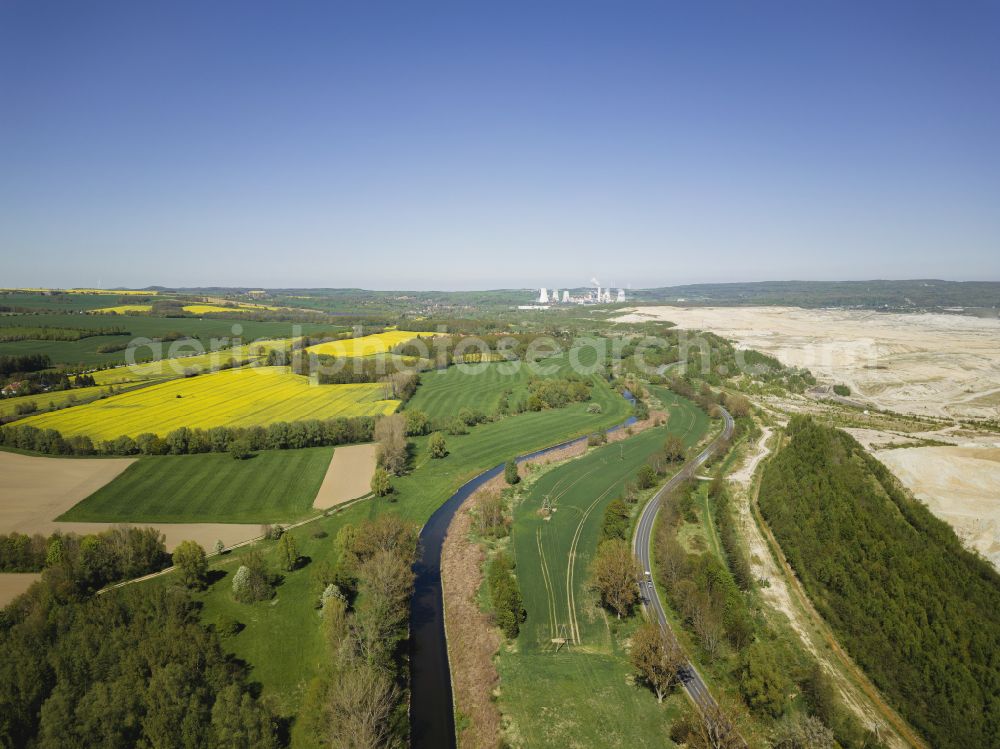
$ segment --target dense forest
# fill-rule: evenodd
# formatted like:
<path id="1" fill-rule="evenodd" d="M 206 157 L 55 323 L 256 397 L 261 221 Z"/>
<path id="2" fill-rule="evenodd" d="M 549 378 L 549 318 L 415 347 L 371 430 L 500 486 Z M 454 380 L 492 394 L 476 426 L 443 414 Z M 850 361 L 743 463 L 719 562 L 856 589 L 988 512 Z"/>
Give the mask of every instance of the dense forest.
<path id="1" fill-rule="evenodd" d="M 198 624 L 198 610 L 183 586 L 130 586 L 93 595 L 108 582 L 135 577 L 163 568 L 169 561 L 160 532 L 150 528 L 116 527 L 101 534 L 86 536 L 54 534 L 47 539 L 14 534 L 0 538 L 5 568 L 44 569 L 42 579 L 0 612 L 0 747 L 196 747 L 262 749 L 274 746 L 279 733 L 275 720 L 252 696 L 246 678 L 248 669 L 224 653 L 216 633 Z M 180 546 L 174 561 L 185 566 Z"/>
<path id="2" fill-rule="evenodd" d="M 949 526 L 907 495 L 892 476 L 849 435 L 798 416 L 789 424 L 790 443 L 767 465 L 760 491 L 760 508 L 816 605 L 849 650 L 885 694 L 935 747 L 999 747 L 1000 739 L 1000 578 L 989 564 L 964 548 Z"/>

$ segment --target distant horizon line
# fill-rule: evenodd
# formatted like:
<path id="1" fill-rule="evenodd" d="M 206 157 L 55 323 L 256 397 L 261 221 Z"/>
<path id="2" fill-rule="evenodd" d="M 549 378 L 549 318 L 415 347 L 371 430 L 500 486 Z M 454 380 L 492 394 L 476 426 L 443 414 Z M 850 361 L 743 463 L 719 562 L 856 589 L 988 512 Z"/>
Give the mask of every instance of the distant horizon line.
<path id="1" fill-rule="evenodd" d="M 415 293 L 512 292 L 543 289 L 540 285 L 509 286 L 505 287 L 427 288 L 422 289 L 395 287 L 329 286 L 271 286 L 247 284 L 233 285 L 210 285 L 190 286 L 149 284 L 145 286 L 64 286 L 16 285 L 0 288 L 0 291 L 68 291 L 93 289 L 107 292 L 122 291 L 172 291 L 176 292 L 214 290 L 311 291 L 339 291 Z M 760 286 L 782 284 L 853 284 L 876 283 L 929 283 L 952 284 L 1000 284 L 1000 279 L 985 279 L 899 278 L 864 278 L 860 279 L 776 279 L 760 281 L 709 281 L 630 288 L 626 285 L 612 284 L 601 288 L 622 288 L 633 293 L 666 289 L 679 289 L 710 286 Z M 571 286 L 547 286 L 543 288 L 575 291 L 596 288 L 594 284 Z"/>

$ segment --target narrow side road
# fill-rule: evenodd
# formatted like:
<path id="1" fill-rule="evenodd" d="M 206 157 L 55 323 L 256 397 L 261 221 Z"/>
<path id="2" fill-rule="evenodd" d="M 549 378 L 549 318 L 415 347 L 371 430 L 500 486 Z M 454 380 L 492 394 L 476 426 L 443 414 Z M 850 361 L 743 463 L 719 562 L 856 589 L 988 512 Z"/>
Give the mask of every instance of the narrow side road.
<path id="1" fill-rule="evenodd" d="M 720 406 L 724 422 L 723 430 L 712 442 L 671 477 L 646 505 L 640 514 L 633 541 L 633 549 L 643 571 L 643 578 L 640 585 L 644 609 L 654 615 L 664 629 L 670 628 L 652 576 L 644 573 L 652 572 L 651 547 L 652 530 L 663 499 L 674 489 L 696 473 L 724 442 L 731 438 L 734 430 L 734 421 L 730 414 Z M 689 660 L 679 672 L 680 679 L 690 698 L 705 717 L 718 715 L 718 706 L 694 665 Z"/>

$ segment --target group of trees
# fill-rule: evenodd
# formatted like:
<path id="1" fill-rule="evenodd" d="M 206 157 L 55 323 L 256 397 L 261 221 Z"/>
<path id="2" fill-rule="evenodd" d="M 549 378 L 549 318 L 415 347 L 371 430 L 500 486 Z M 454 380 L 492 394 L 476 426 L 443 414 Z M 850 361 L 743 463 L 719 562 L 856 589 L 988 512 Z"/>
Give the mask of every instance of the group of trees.
<path id="1" fill-rule="evenodd" d="M 171 559 L 165 548 L 163 535 L 155 529 L 126 526 L 116 526 L 100 533 L 82 536 L 58 532 L 46 537 L 37 534 L 32 536 L 16 533 L 0 536 L 0 572 L 44 572 L 48 587 L 64 596 L 77 596 L 99 589 L 110 583 L 143 575 L 166 567 Z"/>
<path id="2" fill-rule="evenodd" d="M 1000 577 L 988 562 L 964 548 L 951 527 L 905 493 L 888 470 L 846 433 L 797 416 L 789 424 L 790 443 L 770 461 L 761 479 L 760 509 L 821 614 L 829 622 L 850 653 L 902 712 L 936 747 L 994 746 L 1000 733 L 1000 632 Z"/>
<path id="3" fill-rule="evenodd" d="M 41 430 L 30 425 L 13 423 L 0 427 L 0 445 L 56 455 L 138 455 L 189 454 L 211 452 L 230 452 L 235 442 L 251 451 L 269 449 L 292 449 L 366 442 L 373 438 L 375 420 L 370 416 L 357 417 L 275 423 L 268 426 L 242 427 L 215 427 L 208 430 L 184 427 L 172 431 L 163 437 L 150 433 L 140 434 L 134 438 L 126 436 L 96 444 L 86 435 L 63 436 L 59 431 L 52 429 Z"/>
<path id="4" fill-rule="evenodd" d="M 377 354 L 368 357 L 348 358 L 340 358 L 325 356 L 311 357 L 305 352 L 295 352 L 292 357 L 291 362 L 292 370 L 304 376 L 314 372 L 320 385 L 334 384 L 383 383 L 386 388 L 385 396 L 405 402 L 415 393 L 419 380 L 418 372 L 425 366 L 409 358 L 402 360 L 391 355 Z"/>
<path id="5" fill-rule="evenodd" d="M 677 533 L 686 516 L 691 518 L 692 493 L 698 489 L 689 482 L 677 488 L 664 503 L 654 537 L 654 557 L 669 600 L 673 608 L 681 614 L 686 625 L 692 629 L 707 657 L 716 658 L 725 641 L 740 652 L 750 645 L 754 637 L 754 623 L 748 602 L 725 564 L 710 551 L 689 554 L 677 537 Z"/>
<path id="6" fill-rule="evenodd" d="M 275 573 L 268 569 L 265 559 L 259 551 L 253 550 L 244 555 L 241 559 L 241 563 L 234 574 L 231 584 L 232 593 L 235 600 L 241 603 L 249 604 L 272 599 L 275 593 L 275 586 L 278 581 Z"/>
<path id="7" fill-rule="evenodd" d="M 528 395 L 525 405 L 525 410 L 532 411 L 561 407 L 573 402 L 580 402 L 589 400 L 591 396 L 589 383 L 577 377 L 568 377 L 564 378 L 532 378 L 528 383 Z"/>
<path id="8" fill-rule="evenodd" d="M 456 325 L 456 330 L 449 329 L 450 335 L 406 342 L 393 347 L 393 353 L 408 357 L 429 357 L 437 367 L 465 363 L 477 363 L 483 361 L 522 361 L 548 357 L 554 352 L 551 344 L 560 340 L 547 333 L 534 333 L 500 334 L 489 332 L 473 335 L 456 332 L 459 327 L 470 327 Z M 412 330 L 423 324 L 412 320 L 405 329 Z M 439 329 L 436 325 L 426 332 L 435 332 Z"/>
<path id="9" fill-rule="evenodd" d="M 384 514 L 359 526 L 347 525 L 336 536 L 336 561 L 322 566 L 316 578 L 322 590 L 320 616 L 329 659 L 320 676 L 311 683 L 296 731 L 302 731 L 311 743 L 340 747 L 387 747 L 400 745 L 407 732 L 407 715 L 404 702 L 405 662 L 402 645 L 406 637 L 413 584 L 412 565 L 416 559 L 417 529 L 393 515 Z"/>
<path id="10" fill-rule="evenodd" d="M 22 354 L 18 355 L 0 355 L 0 377 L 7 377 L 14 374 L 34 372 L 50 368 L 52 364 L 50 357 L 46 354 Z"/>
<path id="11" fill-rule="evenodd" d="M 487 568 L 487 583 L 495 622 L 507 638 L 513 639 L 518 636 L 521 624 L 525 621 L 526 615 L 520 590 L 514 572 L 513 562 L 504 551 L 499 551 L 491 559 Z"/>
<path id="12" fill-rule="evenodd" d="M 0 534 L 0 572 L 40 572 L 44 567 L 49 543 L 52 537 L 47 538 L 39 534 L 35 534 L 31 536 L 16 532 L 8 534 Z"/>
<path id="13" fill-rule="evenodd" d="M 198 610 L 184 588 L 203 586 L 206 572 L 204 551 L 192 541 L 179 544 L 172 558 L 181 571 L 182 586 L 128 586 L 93 595 L 94 591 L 112 582 L 132 578 L 161 569 L 169 563 L 162 535 L 156 529 L 120 527 L 93 535 L 54 534 L 48 538 L 11 534 L 0 539 L 1 569 L 42 570 L 42 579 L 0 613 L 0 747 L 106 746 L 205 747 L 212 749 L 269 749 L 277 745 L 276 719 L 250 694 L 245 667 L 224 653 L 214 632 L 198 623 Z"/>

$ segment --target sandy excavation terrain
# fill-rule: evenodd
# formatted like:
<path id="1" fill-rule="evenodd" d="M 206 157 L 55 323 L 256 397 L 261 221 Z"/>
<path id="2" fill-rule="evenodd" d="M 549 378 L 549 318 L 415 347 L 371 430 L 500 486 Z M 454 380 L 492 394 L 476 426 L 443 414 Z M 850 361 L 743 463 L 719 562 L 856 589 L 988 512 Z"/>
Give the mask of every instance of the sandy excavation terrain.
<path id="1" fill-rule="evenodd" d="M 1000 570 L 1000 447 L 964 446 L 936 446 L 877 451 L 875 455 L 937 516 L 949 522 L 968 547 L 978 551 Z"/>
<path id="2" fill-rule="evenodd" d="M 626 310 L 620 321 L 670 320 L 680 328 L 713 332 L 735 341 L 738 345 L 766 352 L 788 365 L 809 368 L 820 382 L 848 384 L 854 398 L 895 412 L 946 417 L 997 419 L 1000 415 L 1000 319 L 941 314 L 894 314 L 852 310 L 828 309 L 819 310 L 784 307 L 643 307 Z"/>
<path id="3" fill-rule="evenodd" d="M 109 529 L 113 524 L 90 522 L 54 522 L 55 518 L 115 478 L 133 462 L 132 458 L 110 459 L 83 459 L 39 457 L 0 452 L 0 475 L 4 479 L 0 486 L 0 533 L 20 532 L 29 535 L 37 533 L 48 536 L 57 530 L 81 534 L 96 533 Z M 220 539 L 227 546 L 258 536 L 260 532 L 260 525 L 241 524 L 199 523 L 195 524 L 142 524 L 156 526 L 165 536 L 167 549 L 172 550 L 181 540 L 194 540 L 210 551 Z"/>

